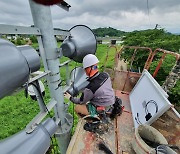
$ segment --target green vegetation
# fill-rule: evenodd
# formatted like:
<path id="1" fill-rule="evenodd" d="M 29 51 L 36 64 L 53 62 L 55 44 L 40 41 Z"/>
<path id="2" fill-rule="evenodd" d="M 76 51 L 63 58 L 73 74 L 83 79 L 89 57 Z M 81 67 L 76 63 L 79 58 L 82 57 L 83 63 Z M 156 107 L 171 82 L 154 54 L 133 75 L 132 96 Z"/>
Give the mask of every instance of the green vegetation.
<path id="1" fill-rule="evenodd" d="M 37 102 L 32 100 L 30 97 L 26 98 L 23 90 L 20 92 L 11 96 L 6 97 L 0 100 L 0 126 L 0 139 L 2 139 L 14 134 L 15 133 L 25 128 L 25 127 L 39 111 L 38 103 Z M 103 61 L 105 60 L 106 54 L 105 54 L 108 50 L 108 46 L 106 45 L 98 45 L 97 54 L 97 55 L 100 60 L 101 61 L 100 66 L 104 65 Z M 64 67 L 60 69 L 61 75 L 62 80 L 64 81 L 63 84 L 65 84 L 65 80 L 66 72 L 65 74 L 65 69 Z M 44 99 L 46 103 L 50 100 L 50 95 L 48 91 L 48 87 L 46 85 L 46 94 Z M 83 64 L 72 62 L 69 65 L 71 71 L 75 66 L 79 66 Z M 73 107 L 72 102 L 69 108 L 70 113 L 73 114 Z M 69 59 L 64 57 L 61 59 L 61 63 Z M 77 117 L 75 114 L 75 125 L 77 122 Z"/>
<path id="2" fill-rule="evenodd" d="M 124 35 L 126 33 L 123 31 L 117 30 L 113 28 L 109 27 L 107 28 L 101 28 L 93 29 L 93 31 L 97 37 L 103 37 L 107 36 L 112 37 L 119 37 Z"/>
<path id="3" fill-rule="evenodd" d="M 4 98 L 0 100 L 0 139 L 2 139 L 12 135 L 17 132 L 25 128 L 25 127 L 39 111 L 38 102 L 34 101 L 29 97 L 25 99 L 24 92 L 25 91 L 21 91 L 21 92 L 13 96 L 9 96 Z M 122 40 L 124 41 L 124 45 L 143 46 L 149 47 L 153 49 L 160 48 L 173 51 L 175 52 L 179 52 L 180 46 L 180 36 L 168 33 L 163 30 L 147 30 L 143 31 L 136 31 L 126 34 L 126 37 Z M 115 50 L 114 48 L 109 49 L 108 45 L 98 45 L 96 54 L 100 61 L 99 69 L 103 70 L 105 66 L 109 68 L 113 66 L 114 62 L 114 58 Z M 170 70 L 173 65 L 175 58 L 171 56 L 167 56 L 160 70 L 156 79 L 161 85 L 164 80 L 166 76 Z M 121 36 L 125 34 L 124 32 L 115 30 L 116 29 L 110 28 L 101 28 L 94 30 L 95 34 L 98 36 Z M 171 102 L 180 107 L 180 81 L 178 81 L 175 87 L 171 89 L 169 98 Z M 147 57 L 147 53 L 139 52 L 133 66 L 140 66 L 142 71 L 145 60 Z M 130 57 L 132 56 L 132 51 L 130 50 L 127 52 L 123 52 L 122 56 L 127 62 L 130 61 Z M 152 64 L 150 68 L 150 72 L 152 73 L 157 65 L 158 58 L 162 55 L 158 54 Z M 65 85 L 66 71 L 64 67 L 60 69 L 61 77 L 62 81 Z M 33 36 L 31 38 L 33 48 L 38 48 L 37 39 Z M 12 40 L 16 45 L 25 44 L 25 40 L 19 39 L 21 40 Z M 45 103 L 49 102 L 50 98 L 47 86 L 46 87 Z M 81 64 L 73 62 L 69 64 L 71 70 L 76 66 L 80 66 Z M 75 116 L 74 122 L 73 133 L 78 120 L 77 115 L 73 115 Z M 72 114 L 74 114 L 73 109 L 73 104 L 71 103 L 68 111 Z M 63 62 L 69 59 L 64 57 L 59 61 Z M 108 51 L 108 59 L 106 64 L 106 54 Z M 138 69 L 137 67 L 132 69 Z M 58 47 L 60 44 L 58 42 Z M 43 70 L 43 67 L 40 69 Z M 67 102 L 67 100 L 64 101 Z"/>
<path id="4" fill-rule="evenodd" d="M 39 109 L 37 101 L 33 101 L 30 97 L 26 98 L 23 91 L 20 92 L 11 96 L 6 97 L 0 100 L 0 139 L 3 139 L 16 133 L 25 128 L 26 126 L 33 118 L 39 111 Z M 101 62 L 101 67 L 103 64 L 103 60 L 105 59 L 106 55 L 105 53 L 109 50 L 107 45 L 98 45 L 97 54 Z M 70 103 L 69 110 L 69 111 L 73 116 L 74 114 L 74 126 L 72 132 L 73 135 L 75 128 L 78 122 L 78 118 L 76 114 L 74 113 L 73 108 L 74 108 L 72 103 Z M 66 70 L 63 66 L 60 70 L 61 74 L 61 78 L 63 82 L 63 86 L 65 84 Z M 46 94 L 44 99 L 46 104 L 47 103 L 48 103 L 50 99 L 50 96 L 47 85 L 46 87 Z M 72 61 L 69 65 L 71 70 L 76 66 L 80 66 L 83 64 L 76 63 Z M 52 147 L 51 148 L 47 153 L 57 153 L 57 144 L 56 146 L 55 144 L 56 148 Z M 60 60 L 62 62 L 61 63 L 69 59 L 64 57 Z M 36 47 L 39 45 L 36 43 L 32 46 Z M 53 143 L 56 143 L 56 141 L 53 137 Z M 69 100 L 65 100 L 66 103 Z M 40 69 L 43 70 L 43 67 Z M 51 112 L 52 116 L 53 112 Z M 60 45 L 59 43 L 58 46 Z"/>
<path id="5" fill-rule="evenodd" d="M 125 45 L 134 46 L 140 46 L 149 47 L 153 49 L 159 48 L 172 51 L 175 52 L 179 52 L 180 46 L 180 37 L 179 35 L 175 35 L 167 32 L 163 29 L 149 29 L 151 30 L 135 31 L 128 33 L 126 33 L 126 37 L 123 40 Z"/>
<path id="6" fill-rule="evenodd" d="M 37 37 L 33 35 L 32 35 L 29 37 L 33 44 L 38 42 L 37 39 Z"/>
<path id="7" fill-rule="evenodd" d="M 24 92 L 21 92 L 13 96 L 6 97 L 0 100 L 0 139 L 2 139 L 14 134 L 21 130 L 25 128 L 25 127 L 32 119 L 38 112 L 39 109 L 38 106 L 37 102 L 31 100 L 28 96 L 27 100 L 24 95 Z"/>
<path id="8" fill-rule="evenodd" d="M 180 49 L 180 35 L 174 35 L 167 32 L 163 29 L 157 30 L 159 29 L 154 29 L 152 30 L 136 31 L 129 33 L 127 33 L 125 38 L 123 38 L 124 43 L 122 44 L 129 46 L 136 46 L 147 47 L 152 48 L 153 51 L 158 48 L 159 48 L 179 53 Z M 175 57 L 170 55 L 168 55 L 163 62 L 163 63 L 155 79 L 159 82 L 160 86 L 164 82 L 169 72 L 172 68 L 175 63 Z M 169 98 L 170 102 L 177 105 L 178 106 L 180 106 L 180 82 L 178 81 L 176 85 L 171 91 L 169 94 Z M 145 52 L 139 52 L 136 54 L 136 58 L 133 66 L 137 66 L 141 68 L 142 71 L 146 59 L 149 53 Z M 162 55 L 162 53 L 158 53 L 154 58 L 153 62 L 151 65 L 150 70 L 149 70 L 151 74 L 153 73 Z M 122 55 L 122 56 L 126 61 L 130 62 L 131 55 L 133 54 L 133 50 L 126 50 Z M 133 69 L 137 70 L 137 67 Z"/>

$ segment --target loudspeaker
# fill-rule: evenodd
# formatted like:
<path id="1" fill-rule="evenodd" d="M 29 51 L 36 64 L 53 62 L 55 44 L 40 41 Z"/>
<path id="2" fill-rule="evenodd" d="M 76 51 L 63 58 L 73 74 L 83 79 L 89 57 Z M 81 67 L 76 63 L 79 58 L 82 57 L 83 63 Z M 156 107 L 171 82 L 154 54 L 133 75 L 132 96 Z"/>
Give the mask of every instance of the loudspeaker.
<path id="1" fill-rule="evenodd" d="M 69 87 L 67 91 L 71 96 L 75 96 L 79 94 L 78 93 L 81 91 L 89 84 L 88 77 L 85 72 L 83 68 L 81 67 L 76 67 L 78 68 L 74 68 L 71 72 L 70 74 L 71 78 L 71 83 L 72 83 L 70 87 L 70 89 Z"/>
<path id="2" fill-rule="evenodd" d="M 28 134 L 25 130 L 23 130 L 16 134 L 5 139 L 0 141 L 0 144 L 1 154 L 42 154 L 46 153 L 46 152 L 50 146 L 51 138 L 55 133 L 58 127 L 54 120 L 49 118 L 46 120 L 41 124 L 37 125 L 37 126 L 33 132 Z"/>
<path id="3" fill-rule="evenodd" d="M 38 54 L 35 49 L 28 45 L 24 45 L 20 46 L 17 46 L 17 47 L 25 58 L 28 64 L 29 68 L 31 72 L 31 73 L 36 71 L 40 69 L 40 58 Z"/>
<path id="4" fill-rule="evenodd" d="M 15 45 L 8 41 L 3 39 L 0 39 L 0 86 L 0 98 L 2 98 L 5 96 L 10 94 L 15 90 L 23 85 L 28 81 L 30 73 L 37 71 L 40 67 L 40 60 L 39 56 L 35 50 L 32 47 L 28 46 L 18 47 L 18 49 Z"/>
<path id="5" fill-rule="evenodd" d="M 68 31 L 70 32 L 70 36 L 67 36 L 63 42 L 61 46 L 61 50 L 63 54 L 63 56 L 67 57 L 74 60 L 74 61 L 78 62 L 82 62 L 83 58 L 88 54 L 95 54 L 97 46 L 97 43 L 96 38 L 91 29 L 88 27 L 84 25 L 77 25 L 73 27 Z"/>

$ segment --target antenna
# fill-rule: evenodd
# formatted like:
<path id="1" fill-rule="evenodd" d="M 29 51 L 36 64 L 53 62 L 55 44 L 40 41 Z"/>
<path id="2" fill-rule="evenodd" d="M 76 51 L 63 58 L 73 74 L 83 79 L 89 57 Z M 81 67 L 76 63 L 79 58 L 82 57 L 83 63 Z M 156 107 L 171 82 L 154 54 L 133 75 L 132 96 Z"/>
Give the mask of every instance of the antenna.
<path id="1" fill-rule="evenodd" d="M 150 19 L 150 15 L 149 11 L 150 13 L 149 8 L 149 0 L 147 0 L 147 10 L 149 22 L 150 26 L 151 24 Z"/>

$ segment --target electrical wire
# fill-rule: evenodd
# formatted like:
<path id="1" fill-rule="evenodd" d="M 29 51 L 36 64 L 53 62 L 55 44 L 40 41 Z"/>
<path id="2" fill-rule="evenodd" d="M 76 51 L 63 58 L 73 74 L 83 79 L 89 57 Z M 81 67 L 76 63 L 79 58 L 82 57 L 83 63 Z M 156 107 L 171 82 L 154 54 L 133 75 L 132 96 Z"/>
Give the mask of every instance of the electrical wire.
<path id="1" fill-rule="evenodd" d="M 150 19 L 150 15 L 149 11 L 150 13 L 149 8 L 149 0 L 146 1 L 147 6 L 147 10 L 149 23 L 151 25 Z"/>
<path id="2" fill-rule="evenodd" d="M 147 7 L 148 17 L 149 15 L 149 1 L 147 0 Z"/>
<path id="3" fill-rule="evenodd" d="M 142 124 L 140 120 L 139 119 L 139 113 L 137 113 L 137 117 L 135 117 L 136 122 L 140 125 Z"/>
<path id="4" fill-rule="evenodd" d="M 155 105 L 156 107 L 156 112 L 155 113 L 159 112 L 158 111 L 158 107 L 157 103 L 153 100 L 151 100 L 147 102 L 145 106 L 145 110 L 146 116 L 149 112 L 148 108 L 148 104 L 150 104 L 150 103 Z"/>
<path id="5" fill-rule="evenodd" d="M 33 83 L 29 83 L 29 85 L 33 85 L 36 89 L 38 92 L 40 96 L 44 106 L 45 106 L 46 110 L 47 111 L 50 118 L 54 117 L 50 114 L 50 112 L 47 107 L 44 101 L 42 93 L 40 89 L 39 84 L 37 85 Z M 51 137 L 49 133 L 49 136 L 51 140 L 52 144 L 50 145 L 55 145 L 55 144 L 52 137 Z M 52 136 L 55 138 L 55 135 Z M 37 80 L 37 82 L 38 82 L 38 81 Z"/>
<path id="6" fill-rule="evenodd" d="M 157 101 L 151 100 L 147 102 L 145 106 L 145 115 L 146 113 L 145 118 L 146 119 L 148 115 L 149 116 L 148 119 L 149 117 L 148 121 L 152 116 L 153 115 L 149 112 L 148 107 L 149 104 L 154 104 L 156 108 L 155 114 L 156 113 L 158 112 L 158 106 L 156 102 Z M 136 115 L 135 119 L 137 123 L 137 124 L 141 125 L 142 123 L 139 119 L 139 113 L 137 113 L 137 117 Z M 147 121 L 148 120 L 146 120 L 146 121 Z"/>
<path id="7" fill-rule="evenodd" d="M 76 71 L 77 65 L 77 61 L 75 65 L 75 70 L 73 76 L 74 76 L 74 80 L 72 84 L 73 92 L 75 91 L 75 86 L 74 88 L 75 80 Z M 74 102 L 73 104 L 73 123 L 72 127 L 74 127 L 74 120 L 75 116 L 74 107 Z"/>
<path id="8" fill-rule="evenodd" d="M 33 85 L 35 87 L 39 94 L 42 100 L 43 105 L 45 106 L 46 110 L 47 111 L 50 118 L 52 118 L 52 116 L 49 111 L 44 101 L 43 96 L 41 92 L 40 87 L 33 83 L 29 83 L 29 85 Z"/>

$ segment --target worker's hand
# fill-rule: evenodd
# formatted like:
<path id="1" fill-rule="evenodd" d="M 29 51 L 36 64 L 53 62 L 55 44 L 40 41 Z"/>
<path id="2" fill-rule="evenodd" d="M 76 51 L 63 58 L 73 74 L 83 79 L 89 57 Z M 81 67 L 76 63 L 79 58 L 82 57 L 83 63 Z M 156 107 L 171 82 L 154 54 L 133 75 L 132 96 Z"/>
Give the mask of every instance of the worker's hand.
<path id="1" fill-rule="evenodd" d="M 71 95 L 69 93 L 65 92 L 64 95 L 65 98 L 70 99 Z"/>

